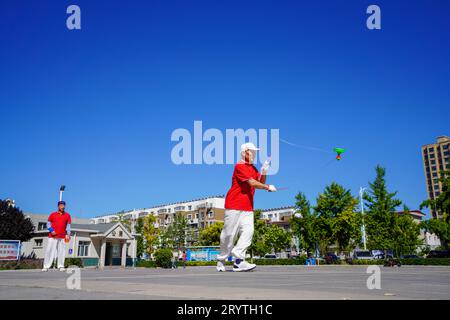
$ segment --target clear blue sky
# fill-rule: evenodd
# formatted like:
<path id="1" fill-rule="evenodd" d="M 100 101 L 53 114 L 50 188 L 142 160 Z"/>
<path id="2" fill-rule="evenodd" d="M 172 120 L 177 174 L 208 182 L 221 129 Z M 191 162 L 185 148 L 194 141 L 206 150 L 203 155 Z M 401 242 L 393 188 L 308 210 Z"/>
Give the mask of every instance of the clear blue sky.
<path id="1" fill-rule="evenodd" d="M 325 186 L 335 180 L 355 193 L 375 177 L 374 167 L 379 164 L 387 168 L 388 186 L 413 210 L 427 197 L 420 151 L 421 145 L 434 142 L 437 136 L 450 134 L 450 1 L 343 1 L 185 0 L 179 1 L 5 0 L 0 3 L 0 105 L 1 113 L 0 198 L 12 198 L 27 212 L 46 213 L 55 210 L 59 185 L 67 184 L 66 198 L 71 215 L 83 217 L 224 193 L 230 187 L 232 166 L 175 166 L 170 159 L 172 131 L 177 128 L 192 128 L 194 120 L 202 120 L 205 128 L 278 128 L 282 139 L 327 150 L 340 145 L 348 150 L 341 161 L 324 166 L 332 155 L 281 145 L 280 172 L 269 181 L 290 189 L 272 194 L 257 192 L 255 207 L 262 208 L 292 205 L 297 191 L 304 191 L 312 202 Z M 66 7 L 71 4 L 80 5 L 82 13 L 82 31 L 69 31 L 66 27 Z M 382 30 L 371 31 L 366 28 L 366 7 L 378 3 L 382 13 Z"/>

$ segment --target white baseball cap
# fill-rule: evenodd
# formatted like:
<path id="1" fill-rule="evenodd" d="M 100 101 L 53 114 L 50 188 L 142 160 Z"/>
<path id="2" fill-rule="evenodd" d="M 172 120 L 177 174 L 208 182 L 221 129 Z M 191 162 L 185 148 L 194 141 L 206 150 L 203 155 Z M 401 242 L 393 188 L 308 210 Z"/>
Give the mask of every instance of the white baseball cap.
<path id="1" fill-rule="evenodd" d="M 249 142 L 247 143 L 245 143 L 241 145 L 241 152 L 244 152 L 248 150 L 256 151 L 260 150 L 260 149 L 256 147 L 253 143 Z"/>

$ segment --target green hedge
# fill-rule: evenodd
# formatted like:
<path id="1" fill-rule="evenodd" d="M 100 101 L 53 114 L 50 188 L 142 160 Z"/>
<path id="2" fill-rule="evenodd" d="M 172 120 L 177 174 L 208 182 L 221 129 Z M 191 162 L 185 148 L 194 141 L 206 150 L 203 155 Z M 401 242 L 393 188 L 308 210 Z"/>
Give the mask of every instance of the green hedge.
<path id="1" fill-rule="evenodd" d="M 156 268 L 156 262 L 154 261 L 140 260 L 136 262 L 136 267 L 141 267 L 152 268 Z"/>
<path id="2" fill-rule="evenodd" d="M 385 262 L 384 259 L 366 260 L 357 260 L 353 259 L 355 260 L 349 260 L 347 263 L 350 265 L 384 265 Z"/>
<path id="3" fill-rule="evenodd" d="M 439 265 L 450 266 L 450 258 L 435 258 L 425 259 L 421 258 L 419 259 L 401 259 L 400 261 L 402 265 Z M 303 258 L 285 259 L 254 259 L 253 262 L 258 265 L 305 265 L 306 258 L 302 257 Z M 385 261 L 382 259 L 377 259 L 375 260 L 353 260 L 348 262 L 349 265 L 384 265 Z M 186 264 L 188 266 L 215 266 L 217 262 L 215 261 L 187 261 Z M 144 260 L 137 262 L 136 266 L 139 267 L 155 268 L 157 266 L 155 261 L 147 261 Z M 182 266 L 181 262 L 177 261 L 177 266 Z M 227 265 L 232 265 L 232 262 L 227 262 Z M 343 260 L 341 264 L 345 265 L 346 264 Z M 325 263 L 321 261 L 321 265 L 325 265 Z"/>
<path id="4" fill-rule="evenodd" d="M 42 268 L 43 260 L 41 259 L 26 259 L 28 260 L 14 261 L 0 261 L 0 270 L 11 270 L 30 269 L 38 269 Z"/>
<path id="5" fill-rule="evenodd" d="M 439 265 L 450 266 L 450 258 L 420 258 L 418 259 L 400 259 L 401 263 L 404 265 Z"/>
<path id="6" fill-rule="evenodd" d="M 399 259 L 400 263 L 403 265 L 435 265 L 450 266 L 450 258 L 419 258 L 413 259 L 415 258 L 412 258 L 408 259 Z M 351 265 L 384 265 L 385 261 L 382 259 L 377 259 L 375 260 L 355 260 L 349 261 L 350 266 Z"/>
<path id="7" fill-rule="evenodd" d="M 283 259 L 254 259 L 253 262 L 254 263 L 258 265 L 305 265 L 306 261 L 306 258 L 302 257 L 301 258 Z"/>
<path id="8" fill-rule="evenodd" d="M 253 262 L 258 265 L 304 265 L 307 259 L 303 258 L 296 258 L 294 259 L 254 259 Z M 185 266 L 216 266 L 217 261 L 187 261 Z M 154 261 L 148 261 L 142 260 L 137 262 L 136 266 L 141 267 L 154 268 L 159 265 Z M 182 266 L 182 262 L 176 261 L 177 266 Z M 232 265 L 232 262 L 227 262 L 227 265 Z M 251 259 L 247 260 L 251 262 Z"/>
<path id="9" fill-rule="evenodd" d="M 66 258 L 64 262 L 65 268 L 67 268 L 71 266 L 76 266 L 82 268 L 84 267 L 83 262 L 81 258 Z"/>

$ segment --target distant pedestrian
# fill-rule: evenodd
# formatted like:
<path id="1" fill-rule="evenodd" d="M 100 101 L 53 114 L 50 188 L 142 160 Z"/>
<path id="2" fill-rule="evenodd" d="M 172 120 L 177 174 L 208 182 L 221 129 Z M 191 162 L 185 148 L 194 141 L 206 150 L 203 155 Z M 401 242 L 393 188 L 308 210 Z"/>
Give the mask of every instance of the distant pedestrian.
<path id="1" fill-rule="evenodd" d="M 176 260 L 174 255 L 172 255 L 172 259 L 171 260 L 172 264 L 171 268 L 173 269 L 177 268 L 176 264 Z"/>

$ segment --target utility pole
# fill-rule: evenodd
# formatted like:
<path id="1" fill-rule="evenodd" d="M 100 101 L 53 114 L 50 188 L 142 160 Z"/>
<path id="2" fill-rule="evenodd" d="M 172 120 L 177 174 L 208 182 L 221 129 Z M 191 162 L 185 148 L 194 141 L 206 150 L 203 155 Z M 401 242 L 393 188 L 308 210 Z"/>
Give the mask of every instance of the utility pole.
<path id="1" fill-rule="evenodd" d="M 360 203 L 362 218 L 362 228 L 363 240 L 364 250 L 367 250 L 366 241 L 366 235 L 364 217 L 364 206 L 363 195 L 366 188 L 360 187 L 359 196 L 360 194 Z"/>

